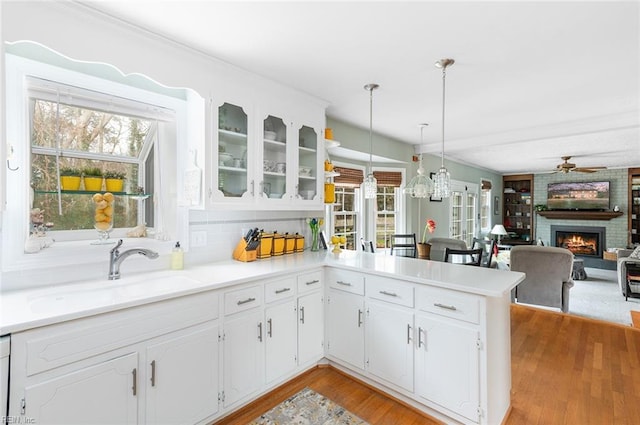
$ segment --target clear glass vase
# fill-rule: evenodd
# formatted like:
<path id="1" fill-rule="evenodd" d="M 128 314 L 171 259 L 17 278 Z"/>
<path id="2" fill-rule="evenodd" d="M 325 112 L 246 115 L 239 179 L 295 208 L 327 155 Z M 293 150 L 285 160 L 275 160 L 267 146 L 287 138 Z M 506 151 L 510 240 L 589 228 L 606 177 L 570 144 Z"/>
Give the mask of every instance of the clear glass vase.
<path id="1" fill-rule="evenodd" d="M 315 228 L 316 229 L 312 228 L 311 230 L 312 234 L 311 249 L 311 251 L 319 251 L 319 229 Z"/>

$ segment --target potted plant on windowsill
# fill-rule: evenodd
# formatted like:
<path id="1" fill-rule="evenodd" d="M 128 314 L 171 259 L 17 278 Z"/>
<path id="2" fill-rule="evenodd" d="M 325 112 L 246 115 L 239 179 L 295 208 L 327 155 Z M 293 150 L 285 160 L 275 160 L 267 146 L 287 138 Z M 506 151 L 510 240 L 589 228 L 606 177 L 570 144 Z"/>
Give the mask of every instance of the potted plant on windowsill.
<path id="1" fill-rule="evenodd" d="M 79 190 L 80 186 L 82 173 L 79 169 L 71 167 L 64 167 L 60 169 L 60 186 L 62 190 L 68 190 L 75 191 Z"/>
<path id="2" fill-rule="evenodd" d="M 111 192 L 122 192 L 124 183 L 125 173 L 117 171 L 105 171 L 104 173 L 105 183 L 105 187 L 106 191 Z"/>
<path id="3" fill-rule="evenodd" d="M 84 187 L 85 191 L 98 192 L 102 190 L 103 174 L 99 168 L 92 167 L 83 169 L 83 173 Z"/>

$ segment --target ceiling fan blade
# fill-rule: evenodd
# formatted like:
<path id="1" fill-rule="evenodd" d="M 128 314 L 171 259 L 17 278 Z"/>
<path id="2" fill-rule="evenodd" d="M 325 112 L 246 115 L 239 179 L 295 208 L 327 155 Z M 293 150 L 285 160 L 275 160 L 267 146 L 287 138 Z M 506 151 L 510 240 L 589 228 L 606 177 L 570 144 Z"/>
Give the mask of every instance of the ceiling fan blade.
<path id="1" fill-rule="evenodd" d="M 577 172 L 588 173 L 592 173 L 596 172 L 600 169 L 604 169 L 604 167 L 594 167 L 590 168 L 575 168 L 571 171 Z"/>

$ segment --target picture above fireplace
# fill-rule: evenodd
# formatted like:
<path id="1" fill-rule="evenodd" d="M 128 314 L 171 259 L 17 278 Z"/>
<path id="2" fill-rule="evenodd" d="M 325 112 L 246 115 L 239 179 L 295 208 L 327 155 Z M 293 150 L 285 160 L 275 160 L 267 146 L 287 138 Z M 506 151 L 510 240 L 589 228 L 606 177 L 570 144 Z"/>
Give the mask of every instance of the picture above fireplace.
<path id="1" fill-rule="evenodd" d="M 610 182 L 606 181 L 599 181 L 597 182 L 565 182 L 549 183 L 547 193 L 547 208 L 551 210 L 589 210 L 604 211 L 609 210 L 610 206 L 609 191 Z"/>

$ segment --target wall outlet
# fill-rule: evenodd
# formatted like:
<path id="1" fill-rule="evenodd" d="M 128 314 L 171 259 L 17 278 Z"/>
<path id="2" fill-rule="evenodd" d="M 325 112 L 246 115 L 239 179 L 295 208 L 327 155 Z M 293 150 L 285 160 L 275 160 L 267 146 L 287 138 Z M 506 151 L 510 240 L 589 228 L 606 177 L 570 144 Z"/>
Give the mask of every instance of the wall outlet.
<path id="1" fill-rule="evenodd" d="M 205 231 L 194 231 L 190 233 L 190 246 L 193 247 L 199 247 L 206 246 L 207 242 L 207 232 Z"/>

